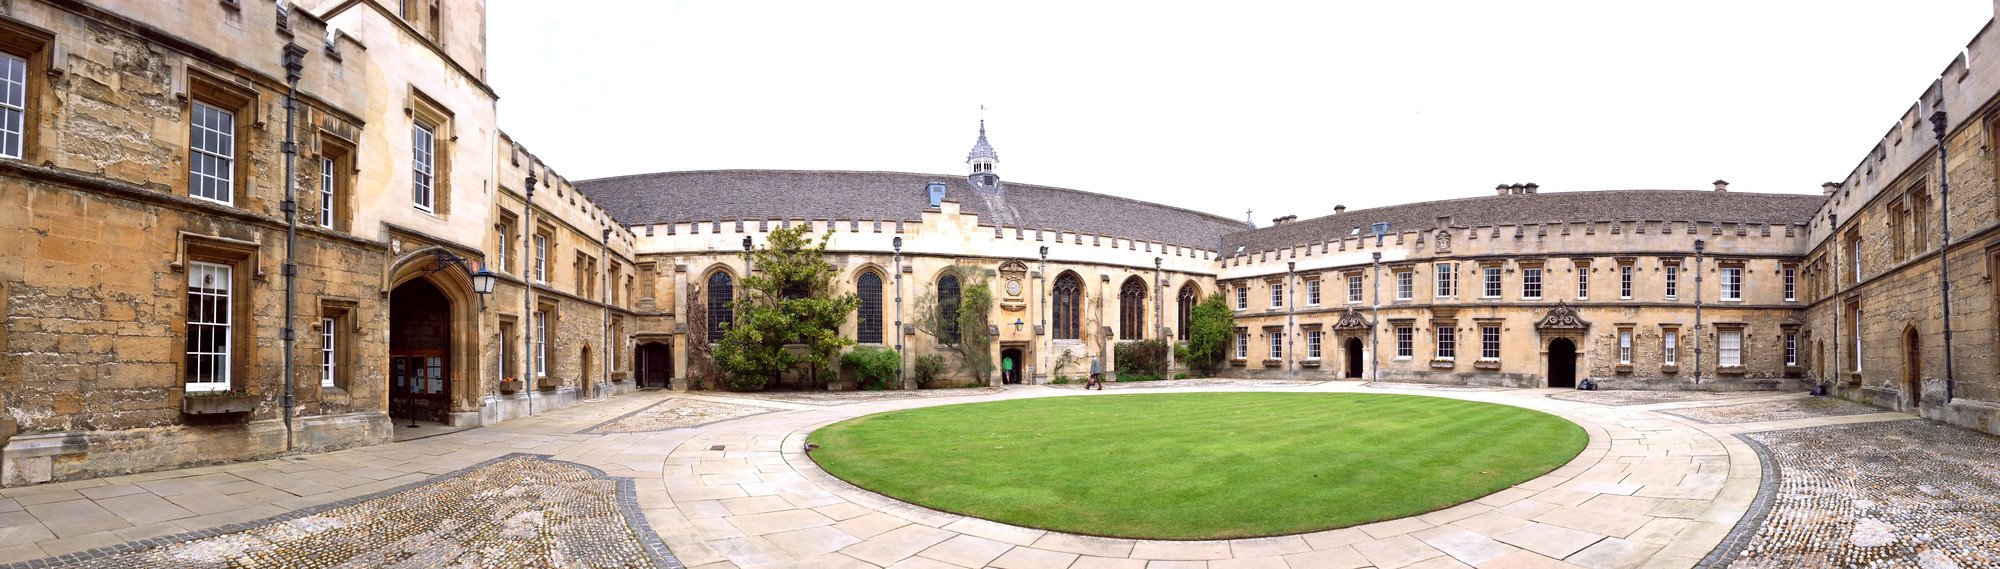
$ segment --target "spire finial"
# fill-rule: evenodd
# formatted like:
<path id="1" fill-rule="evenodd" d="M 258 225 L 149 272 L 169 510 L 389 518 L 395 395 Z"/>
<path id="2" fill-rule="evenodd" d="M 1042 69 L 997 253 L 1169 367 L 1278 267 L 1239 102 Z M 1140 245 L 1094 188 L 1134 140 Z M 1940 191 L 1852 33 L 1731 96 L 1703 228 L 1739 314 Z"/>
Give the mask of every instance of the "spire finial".
<path id="1" fill-rule="evenodd" d="M 985 136 L 984 115 L 986 108 L 982 103 L 979 108 L 980 109 L 979 130 L 979 134 L 982 138 Z"/>

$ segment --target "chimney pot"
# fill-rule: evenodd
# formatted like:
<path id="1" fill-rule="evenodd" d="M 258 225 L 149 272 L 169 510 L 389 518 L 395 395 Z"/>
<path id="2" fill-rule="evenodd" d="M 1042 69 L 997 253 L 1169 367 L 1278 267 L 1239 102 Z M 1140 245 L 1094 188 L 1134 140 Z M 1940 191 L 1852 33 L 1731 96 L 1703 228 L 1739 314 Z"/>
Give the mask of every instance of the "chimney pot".
<path id="1" fill-rule="evenodd" d="M 1536 194 L 1539 186 L 1535 183 L 1530 182 L 1523 185 L 1525 194 Z"/>
<path id="2" fill-rule="evenodd" d="M 1506 184 L 1501 184 L 1495 187 L 1497 195 L 1508 195 L 1510 190 L 1510 186 Z"/>
<path id="3" fill-rule="evenodd" d="M 1713 183 L 1714 187 L 1714 191 L 1723 192 L 1727 191 L 1728 181 L 1718 179 Z"/>
<path id="4" fill-rule="evenodd" d="M 1335 214 L 1344 213 L 1346 207 L 1343 205 L 1337 205 L 1333 207 Z"/>

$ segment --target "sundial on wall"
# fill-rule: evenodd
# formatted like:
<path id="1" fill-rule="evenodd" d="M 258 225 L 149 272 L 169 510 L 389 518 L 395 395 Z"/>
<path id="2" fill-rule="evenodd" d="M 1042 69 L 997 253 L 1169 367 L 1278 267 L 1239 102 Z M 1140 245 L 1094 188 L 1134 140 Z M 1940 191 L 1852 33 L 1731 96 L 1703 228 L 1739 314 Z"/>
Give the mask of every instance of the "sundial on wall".
<path id="1" fill-rule="evenodd" d="M 998 270 L 1002 284 L 1004 295 L 998 302 L 1003 311 L 1014 312 L 1024 311 L 1028 305 L 1022 291 L 1025 289 L 1024 282 L 1027 277 L 1027 268 L 1025 264 L 1017 260 L 1011 260 L 1002 263 Z"/>

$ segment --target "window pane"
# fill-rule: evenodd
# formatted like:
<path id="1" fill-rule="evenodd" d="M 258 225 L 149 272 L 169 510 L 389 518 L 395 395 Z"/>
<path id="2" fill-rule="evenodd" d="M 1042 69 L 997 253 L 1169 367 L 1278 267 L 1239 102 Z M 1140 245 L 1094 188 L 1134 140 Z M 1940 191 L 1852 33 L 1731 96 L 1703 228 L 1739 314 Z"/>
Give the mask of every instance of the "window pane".
<path id="1" fill-rule="evenodd" d="M 228 204 L 233 203 L 233 183 L 235 118 L 233 113 L 209 105 L 200 101 L 193 101 L 190 128 L 190 196 Z"/>
<path id="2" fill-rule="evenodd" d="M 418 121 L 413 128 L 413 199 L 417 208 L 426 211 L 434 211 L 433 179 L 434 173 L 434 135 L 430 126 Z"/>
<path id="3" fill-rule="evenodd" d="M 881 276 L 877 273 L 870 271 L 862 273 L 857 282 L 857 293 L 860 298 L 857 322 L 857 342 L 864 344 L 883 344 L 883 282 Z"/>
<path id="4" fill-rule="evenodd" d="M 229 380 L 232 278 L 233 267 L 205 262 L 191 262 L 188 269 L 188 305 L 186 317 L 186 389 L 193 391 L 228 390 Z"/>

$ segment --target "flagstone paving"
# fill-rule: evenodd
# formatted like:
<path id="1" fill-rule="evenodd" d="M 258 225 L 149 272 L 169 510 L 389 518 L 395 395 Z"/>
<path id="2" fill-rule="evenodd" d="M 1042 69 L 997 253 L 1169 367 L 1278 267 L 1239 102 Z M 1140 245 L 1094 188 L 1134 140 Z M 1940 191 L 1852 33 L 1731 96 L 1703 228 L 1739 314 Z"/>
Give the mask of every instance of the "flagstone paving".
<path id="1" fill-rule="evenodd" d="M 474 469 L 527 454 L 538 464 L 596 468 L 605 477 L 631 479 L 626 507 L 644 514 L 597 525 L 655 535 L 671 552 L 663 564 L 696 567 L 1099 568 L 1372 567 L 1694 567 L 1724 544 L 1757 546 L 1759 520 L 1796 520 L 1780 492 L 1762 491 L 1767 478 L 1756 448 L 1736 435 L 1775 429 L 1854 429 L 1831 436 L 1745 434 L 1784 462 L 1784 479 L 1813 480 L 1873 467 L 1886 474 L 1794 493 L 1826 502 L 1831 495 L 1865 499 L 1899 483 L 1910 500 L 1949 500 L 1961 517 L 1948 523 L 1994 523 L 1992 509 L 1965 496 L 1994 496 L 2000 474 L 1969 461 L 1978 454 L 1911 463 L 1905 471 L 1886 472 L 1912 453 L 1895 449 L 1945 449 L 1964 440 L 1898 438 L 1893 429 L 1926 424 L 1901 413 L 1813 416 L 1708 424 L 1664 413 L 1708 406 L 1805 398 L 1798 394 L 1755 393 L 1718 401 L 1685 400 L 1614 406 L 1547 397 L 1568 390 L 1448 390 L 1340 382 L 1254 388 L 1299 391 L 1394 391 L 1515 405 L 1554 413 L 1584 426 L 1591 440 L 1576 460 L 1541 477 L 1468 503 L 1408 518 L 1307 534 L 1241 540 L 1182 542 L 1097 538 L 1013 526 L 921 508 L 856 488 L 817 469 L 802 447 L 811 430 L 848 418 L 906 408 L 1030 397 L 1095 396 L 1094 392 L 1034 386 L 925 392 L 924 398 L 887 399 L 861 394 L 831 394 L 793 400 L 758 399 L 741 394 L 644 392 L 578 405 L 507 423 L 418 440 L 297 457 L 0 490 L 0 564 L 60 556 L 106 560 L 192 550 L 188 543 L 144 550 L 204 530 L 213 544 L 280 535 L 287 524 L 369 500 L 404 500 Z M 759 407 L 758 414 L 690 427 L 647 432 L 577 433 L 635 417 L 670 401 Z M 1950 558 L 1942 526 L 1910 516 L 1870 518 L 1895 528 L 1887 533 L 1913 549 L 1883 553 L 1886 565 L 1913 565 L 1943 554 L 1963 567 L 1982 566 L 1976 558 Z M 1831 462 L 1807 458 L 1867 437 L 1885 437 L 1881 452 Z M 505 509 L 506 496 L 470 491 L 470 510 Z M 1245 385 L 1184 385 L 1149 389 L 1168 392 L 1242 390 Z M 1878 501 L 1866 511 L 1917 511 L 1901 502 Z M 1833 558 L 1792 557 L 1785 565 L 1841 564 Z M 454 560 L 470 560 L 482 550 L 443 547 Z M 546 556 L 518 564 L 548 566 L 568 564 Z M 1925 482 L 1948 471 L 1960 485 Z M 1816 439 L 1826 448 L 1785 449 Z M 1933 425 L 1946 438 L 1971 434 Z M 438 543 L 465 539 L 440 529 Z M 1963 550 L 1988 542 L 1950 542 Z M 562 512 L 569 504 L 548 504 L 544 511 Z M 1823 540 L 1839 532 L 1812 528 Z"/>
<path id="2" fill-rule="evenodd" d="M 1310 386 L 1323 383 L 1319 381 L 1256 379 L 1201 378 L 1195 379 L 1113 382 L 1107 382 L 1103 384 L 1107 390 L 1206 387 L 1236 387 L 1253 388 Z M 1085 389 L 1088 383 L 1073 382 L 1065 384 L 1046 386 L 1057 389 Z"/>
<path id="3" fill-rule="evenodd" d="M 1674 415 L 1710 424 L 1776 421 L 1810 418 L 1835 417 L 1881 413 L 1881 409 L 1840 399 L 1827 397 L 1811 397 L 1807 398 L 1793 398 L 1746 403 L 1693 407 L 1662 411 Z"/>
<path id="4" fill-rule="evenodd" d="M 1770 392 L 1722 392 L 1674 391 L 1602 390 L 1597 391 L 1562 390 L 1549 394 L 1550 398 L 1612 406 L 1623 406 L 1646 405 L 1664 403 L 1713 401 L 1745 398 L 1768 394 Z"/>
<path id="5" fill-rule="evenodd" d="M 773 411 L 773 408 L 725 403 L 715 401 L 681 398 L 672 398 L 653 404 L 631 413 L 591 427 L 581 432 L 585 434 L 652 432 L 691 427 Z"/>

